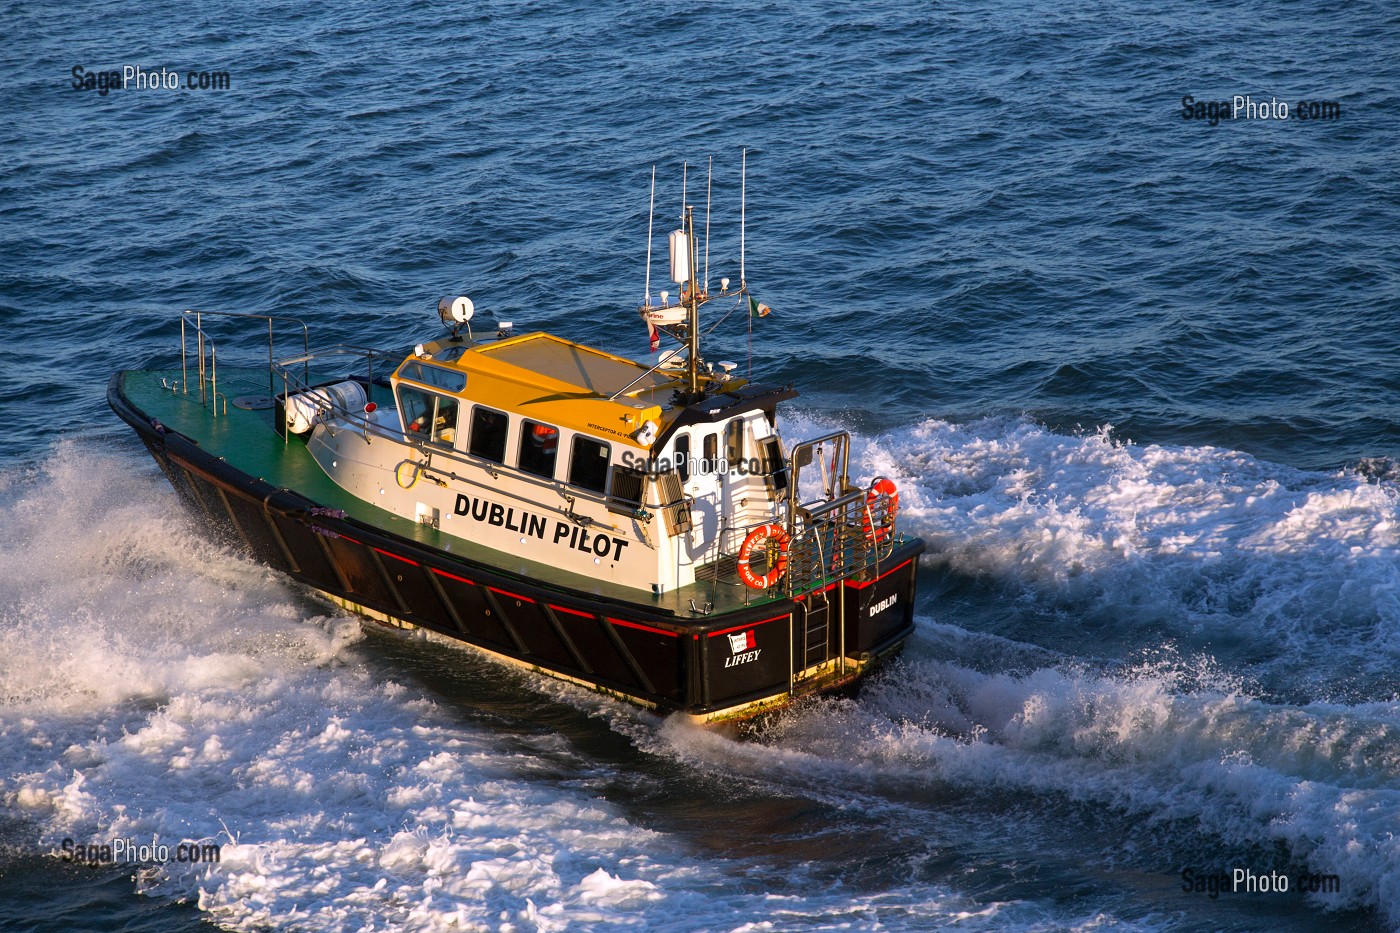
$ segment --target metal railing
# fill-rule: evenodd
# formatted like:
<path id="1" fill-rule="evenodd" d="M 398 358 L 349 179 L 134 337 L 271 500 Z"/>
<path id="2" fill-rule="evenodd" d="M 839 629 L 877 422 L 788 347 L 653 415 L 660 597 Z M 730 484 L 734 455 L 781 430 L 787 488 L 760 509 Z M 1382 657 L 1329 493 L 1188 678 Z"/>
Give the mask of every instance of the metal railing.
<path id="1" fill-rule="evenodd" d="M 306 324 L 299 319 L 285 316 L 266 315 L 238 312 L 185 310 L 180 312 L 182 377 L 178 390 L 188 395 L 189 375 L 189 349 L 188 330 L 193 327 L 195 338 L 200 397 L 201 405 L 211 407 L 214 417 L 219 416 L 218 357 L 216 344 L 206 331 L 203 320 L 205 316 L 229 317 L 265 321 L 267 325 L 267 335 L 269 394 L 275 391 L 273 368 L 275 364 L 274 335 L 274 322 L 278 321 L 295 323 L 301 328 L 304 353 L 309 353 L 309 333 Z M 224 396 L 223 412 L 227 414 L 227 397 Z"/>
<path id="2" fill-rule="evenodd" d="M 371 386 L 375 383 L 375 359 L 387 359 L 391 361 L 388 371 L 393 371 L 403 354 L 340 343 L 314 353 L 305 348 L 302 355 L 269 361 L 269 371 L 272 378 L 280 377 L 282 381 L 282 398 L 284 407 L 293 396 L 311 390 L 310 367 L 312 362 L 323 362 L 329 359 L 363 359 L 365 366 L 364 377 Z M 334 417 L 358 424 L 367 435 L 371 432 L 397 437 L 398 432 L 384 432 L 364 410 L 352 411 L 318 397 L 310 396 L 311 401 L 324 417 Z M 285 443 L 290 440 L 289 419 L 284 416 L 279 427 Z M 299 365 L 303 374 L 298 378 L 293 371 Z"/>
<path id="3" fill-rule="evenodd" d="M 797 518 L 804 472 L 815 463 L 818 469 L 819 492 L 822 499 L 831 500 L 850 492 L 852 488 L 849 482 L 849 461 L 850 439 L 847 431 L 837 431 L 793 445 L 789 458 L 789 483 L 787 493 L 790 521 Z M 789 526 L 789 534 L 795 534 L 797 529 Z M 829 448 L 831 454 L 829 462 L 826 455 Z"/>
<path id="4" fill-rule="evenodd" d="M 756 529 L 777 522 L 787 533 L 786 571 L 774 586 L 790 597 L 822 588 L 831 583 L 874 570 L 892 553 L 897 538 L 891 497 L 850 485 L 848 471 L 850 439 L 848 432 L 838 431 L 795 445 L 788 459 L 789 478 L 786 498 L 778 500 L 777 517 L 743 525 L 722 524 L 707 562 L 707 568 L 696 575 L 713 582 L 712 590 L 722 584 L 742 587 L 746 604 L 751 593 L 734 572 L 743 544 Z M 804 468 L 819 467 L 817 498 L 800 501 Z M 769 568 L 778 558 L 778 543 L 770 539 L 767 547 Z"/>
<path id="5" fill-rule="evenodd" d="M 895 541 L 895 516 L 891 513 L 889 497 L 881 494 L 871 496 L 864 490 L 857 489 L 827 502 L 812 503 L 802 506 L 796 520 L 798 526 L 789 542 L 787 571 L 783 579 L 789 596 L 802 593 L 872 570 L 878 572 L 879 563 L 892 553 Z"/>

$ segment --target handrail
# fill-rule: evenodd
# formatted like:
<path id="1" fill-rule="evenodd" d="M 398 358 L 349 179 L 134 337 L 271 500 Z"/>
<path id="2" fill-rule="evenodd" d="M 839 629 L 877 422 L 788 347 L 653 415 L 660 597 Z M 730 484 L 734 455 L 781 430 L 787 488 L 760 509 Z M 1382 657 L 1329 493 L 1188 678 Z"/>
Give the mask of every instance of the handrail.
<path id="1" fill-rule="evenodd" d="M 788 518 L 789 523 L 788 532 L 791 537 L 797 534 L 796 521 L 803 506 L 799 501 L 802 469 L 816 460 L 822 475 L 822 492 L 828 501 L 845 495 L 851 489 L 849 481 L 849 459 L 850 437 L 847 431 L 834 431 L 830 433 L 795 444 L 789 453 Z M 833 469 L 832 475 L 828 476 L 824 450 L 826 444 L 835 444 L 840 470 Z"/>
<path id="2" fill-rule="evenodd" d="M 282 376 L 283 386 L 282 398 L 284 407 L 293 395 L 311 389 L 309 371 L 311 362 L 324 357 L 345 356 L 364 357 L 368 365 L 368 378 L 371 384 L 374 380 L 373 363 L 376 356 L 393 358 L 398 356 L 389 351 L 344 344 L 336 344 L 313 353 L 305 346 L 302 355 L 281 358 L 270 362 L 270 374 Z M 378 433 L 391 437 L 362 412 L 350 412 L 332 404 L 327 406 L 332 414 L 338 414 L 347 421 L 354 420 L 360 423 L 368 440 L 368 434 L 372 428 Z M 291 439 L 285 416 L 279 428 L 286 444 Z M 302 368 L 302 376 L 299 380 L 290 370 L 299 363 Z"/>
<path id="3" fill-rule="evenodd" d="M 779 585 L 789 598 L 875 568 L 892 552 L 896 535 L 889 497 L 877 494 L 873 499 L 866 490 L 850 486 L 848 471 L 849 433 L 837 431 L 795 445 L 788 459 L 790 474 L 787 495 L 779 500 L 780 514 L 777 520 L 784 523 L 788 532 L 787 569 Z M 768 518 L 743 528 L 722 522 L 715 541 L 711 565 L 717 568 L 723 559 L 737 556 L 742 541 L 754 529 L 773 520 Z M 821 456 L 823 498 L 799 502 L 801 469 Z M 836 448 L 830 465 L 825 458 L 828 447 Z M 812 452 L 803 464 L 802 451 Z"/>
<path id="4" fill-rule="evenodd" d="M 664 365 L 670 362 L 678 351 L 674 350 L 666 353 L 662 353 L 660 359 L 630 383 L 615 392 L 606 399 L 609 401 L 614 401 L 637 385 L 649 375 L 657 371 Z M 673 379 L 666 383 L 661 383 L 651 388 L 655 389 L 677 381 Z"/>
<path id="5" fill-rule="evenodd" d="M 275 321 L 292 322 L 300 326 L 302 330 L 304 352 L 309 353 L 309 331 L 304 321 L 289 316 L 223 311 L 205 311 L 187 309 L 180 312 L 182 370 L 181 390 L 188 394 L 188 344 L 186 328 L 192 316 L 196 339 L 200 384 L 201 406 L 212 402 L 214 416 L 218 417 L 217 360 L 217 350 L 214 340 L 206 332 L 203 319 L 206 315 L 262 320 L 267 322 L 268 338 L 269 394 L 275 390 L 273 368 L 275 359 L 273 326 Z M 206 343 L 209 351 L 207 364 L 205 351 Z M 209 387 L 206 393 L 206 381 Z M 225 398 L 225 414 L 227 403 Z"/>
<path id="6" fill-rule="evenodd" d="M 799 512 L 799 517 L 811 518 L 841 510 L 857 501 L 864 501 L 864 490 L 856 489 L 832 499 L 810 503 L 803 503 L 798 506 Z"/>
<path id="7" fill-rule="evenodd" d="M 277 360 L 271 364 L 274 368 L 282 368 L 300 363 L 306 364 L 319 357 L 341 355 L 365 355 L 371 357 L 377 356 L 390 357 L 398 360 L 403 354 L 397 352 L 349 344 L 334 344 L 312 353 L 308 349 L 300 356 L 285 357 Z"/>

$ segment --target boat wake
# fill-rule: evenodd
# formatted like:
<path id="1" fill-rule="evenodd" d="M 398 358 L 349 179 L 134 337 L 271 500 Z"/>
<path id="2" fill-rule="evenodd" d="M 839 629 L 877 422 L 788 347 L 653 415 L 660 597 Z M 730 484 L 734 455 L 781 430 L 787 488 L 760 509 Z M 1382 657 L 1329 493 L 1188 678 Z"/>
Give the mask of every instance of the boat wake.
<path id="1" fill-rule="evenodd" d="M 1109 676 L 1067 664 L 1014 674 L 980 672 L 953 661 L 921 657 L 902 662 L 852 700 L 826 701 L 775 719 L 749 744 L 720 745 L 724 740 L 671 724 L 649 740 L 699 767 L 714 767 L 772 787 L 826 798 L 845 807 L 896 806 L 900 825 L 935 826 L 957 802 L 997 823 L 1009 822 L 1002 811 L 1033 797 L 1041 811 L 1025 829 L 1047 835 L 1097 868 L 1155 874 L 1170 891 L 1184 869 L 1215 873 L 1243 866 L 1254 872 L 1336 878 L 1338 891 L 1314 895 L 1315 904 L 1329 908 L 1378 907 L 1395 923 L 1400 885 L 1400 844 L 1394 833 L 1400 800 L 1400 703 L 1270 705 L 1236 690 L 1203 685 L 1214 675 L 1169 660 Z"/>
<path id="2" fill-rule="evenodd" d="M 777 895 L 713 860 L 693 857 L 681 839 L 634 822 L 597 790 L 629 777 L 581 755 L 565 738 L 533 721 L 440 703 L 409 668 L 396 669 L 360 647 L 362 623 L 332 614 L 269 571 L 202 542 L 155 470 L 135 451 L 122 456 L 69 440 L 39 467 L 5 474 L 0 513 L 14 534 L 0 549 L 0 569 L 12 583 L 0 607 L 0 755 L 10 766 L 0 780 L 0 804 L 19 865 L 40 854 L 55 858 L 124 840 L 130 846 L 218 845 L 217 861 L 132 864 L 139 892 L 157 899 L 189 902 L 229 929 L 560 930 L 564 928 L 690 930 L 700 926 L 761 930 L 776 922 L 824 928 L 877 914 L 937 923 L 964 917 L 974 929 L 1023 925 L 1017 918 L 1075 917 L 1034 904 L 981 903 L 944 885 L 921 885 L 900 894 Z M 510 681 L 545 702 L 562 684 L 532 680 L 445 646 L 450 678 Z"/>
<path id="3" fill-rule="evenodd" d="M 1108 428 L 1077 436 L 1057 434 L 1024 419 L 993 419 L 963 426 L 933 419 L 891 435 L 865 438 L 862 459 L 900 484 L 903 526 L 930 542 L 925 564 L 1018 605 L 1016 618 L 994 622 L 1006 636 L 1078 654 L 1094 639 L 1112 656 L 1167 643 L 1211 655 L 1236 674 L 1251 678 L 1264 695 L 1292 701 L 1389 699 L 1395 695 L 1394 672 L 1400 668 L 1400 483 L 1349 470 L 1326 473 L 1301 471 L 1218 448 L 1141 446 L 1117 439 Z"/>
<path id="4" fill-rule="evenodd" d="M 365 649 L 361 624 L 328 611 L 270 572 L 203 543 L 142 455 L 62 441 L 42 466 L 0 476 L 0 513 L 12 533 L 0 550 L 0 735 L 0 808 L 29 830 L 29 852 L 61 856 L 63 840 L 210 841 L 222 846 L 219 863 L 147 865 L 137 875 L 144 894 L 191 901 L 228 929 L 473 928 L 827 929 L 879 923 L 888 928 L 1046 929 L 1115 924 L 1144 929 L 1196 924 L 1241 929 L 1314 923 L 1317 914 L 1289 918 L 1301 899 L 1254 897 L 1247 912 L 1179 890 L 1183 868 L 1336 876 L 1341 888 L 1306 900 L 1356 924 L 1400 924 L 1400 707 L 1383 674 L 1395 669 L 1400 615 L 1393 603 L 1395 487 L 1348 473 L 1305 473 L 1215 449 L 1136 447 L 1102 433 L 1067 437 L 1019 420 L 958 426 L 932 420 L 894 435 L 859 439 L 875 468 L 900 484 L 905 521 L 928 539 L 945 596 L 929 601 L 903 657 L 852 699 L 818 701 L 773 718 L 743 742 L 647 715 L 552 681 L 514 675 L 454 650 L 442 678 L 506 680 L 537 701 L 529 713 L 459 707 L 413 670 Z M 583 710 L 602 733 L 624 735 L 635 757 L 599 757 L 555 729 L 559 709 Z M 670 793 L 686 797 L 681 818 L 637 803 Z"/>

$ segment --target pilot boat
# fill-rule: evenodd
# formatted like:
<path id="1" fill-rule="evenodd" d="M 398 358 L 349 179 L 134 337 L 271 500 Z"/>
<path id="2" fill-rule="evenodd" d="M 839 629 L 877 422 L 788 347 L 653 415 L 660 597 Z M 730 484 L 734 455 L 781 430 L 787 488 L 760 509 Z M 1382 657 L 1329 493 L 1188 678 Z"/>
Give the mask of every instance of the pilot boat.
<path id="1" fill-rule="evenodd" d="M 277 315 L 181 311 L 179 368 L 117 372 L 109 383 L 108 403 L 137 433 L 192 514 L 216 536 L 346 609 L 394 626 L 423 628 L 515 664 L 658 711 L 714 722 L 743 720 L 809 696 L 849 687 L 900 648 L 912 629 L 917 568 L 924 542 L 898 529 L 898 491 L 888 479 L 852 483 L 850 435 L 840 430 L 789 444 L 780 434 L 779 406 L 798 395 L 792 388 L 749 382 L 730 362 L 706 363 L 700 352 L 702 306 L 723 299 L 747 312 L 760 309 L 744 282 L 712 291 L 698 273 L 693 207 L 686 205 L 668 244 L 678 299 L 651 300 L 650 273 L 641 313 L 656 351 L 641 362 L 542 332 L 517 333 L 508 321 L 473 333 L 474 304 L 463 296 L 438 303 L 443 332 L 399 354 L 343 344 L 313 349 L 306 323 Z M 234 366 L 215 344 L 249 324 L 267 337 L 267 362 Z"/>

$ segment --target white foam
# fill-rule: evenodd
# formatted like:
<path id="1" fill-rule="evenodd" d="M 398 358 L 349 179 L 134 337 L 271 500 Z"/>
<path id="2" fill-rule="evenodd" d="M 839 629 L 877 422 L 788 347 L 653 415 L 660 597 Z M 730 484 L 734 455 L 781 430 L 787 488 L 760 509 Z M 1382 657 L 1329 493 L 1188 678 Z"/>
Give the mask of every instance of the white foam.
<path id="1" fill-rule="evenodd" d="M 585 788 L 540 775 L 542 761 L 571 773 L 596 768 L 554 737 L 497 733 L 397 682 L 358 647 L 359 622 L 318 615 L 304 597 L 274 574 L 201 542 L 150 465 L 68 442 L 36 473 L 7 482 L 0 491 L 0 516 L 17 534 L 0 546 L 0 570 L 11 583 L 0 606 L 0 756 L 12 769 L 0 778 L 0 806 L 33 827 L 38 848 L 55 853 L 66 836 L 85 844 L 128 838 L 138 845 L 196 840 L 223 844 L 217 865 L 167 865 L 138 872 L 138 887 L 154 897 L 188 898 L 226 929 L 560 930 L 565 929 L 846 928 L 853 922 L 917 929 L 956 919 L 971 930 L 1076 924 L 1081 914 L 1040 903 L 982 903 L 939 885 L 913 883 L 875 894 L 813 887 L 809 895 L 773 895 L 747 881 L 749 870 L 691 855 L 683 841 L 639 826 Z"/>
<path id="2" fill-rule="evenodd" d="M 918 820 L 927 789 L 941 787 L 1011 799 L 1032 795 L 1077 802 L 1164 825 L 1185 820 L 1222 850 L 1287 848 L 1295 865 L 1341 878 L 1341 894 L 1316 899 L 1329 907 L 1376 906 L 1394 924 L 1400 916 L 1400 702 L 1276 706 L 1241 693 L 1226 674 L 1169 656 L 1115 675 L 1095 673 L 1068 663 L 1017 675 L 978 672 L 951 661 L 901 661 L 854 700 L 827 700 L 786 713 L 769 724 L 756 743 L 739 743 L 674 722 L 637 741 L 654 751 L 674 755 L 699 768 L 740 775 L 749 781 L 863 807 L 908 806 L 900 820 Z M 1170 875 L 1180 866 L 1150 863 L 1142 869 Z"/>
<path id="3" fill-rule="evenodd" d="M 754 890 L 751 864 L 735 866 L 692 854 L 684 839 L 642 828 L 585 788 L 540 776 L 539 761 L 597 769 L 553 737 L 500 737 L 398 682 L 358 649 L 360 623 L 319 613 L 279 577 L 200 541 L 151 467 L 69 441 L 39 471 L 0 473 L 0 513 L 11 532 L 0 557 L 0 754 L 12 768 L 0 781 L 0 801 L 52 852 L 62 838 L 224 842 L 220 865 L 142 872 L 141 888 L 156 896 L 189 897 L 228 929 L 610 929 L 923 928 L 954 923 L 973 930 L 1155 925 L 1046 901 L 987 901 L 915 879 L 872 894 L 816 883 L 799 895 Z M 1400 710 L 1389 694 L 1340 700 L 1312 687 L 1305 703 L 1280 702 L 1254 686 L 1261 676 L 1298 666 L 1325 681 L 1353 667 L 1395 670 L 1394 488 L 1344 474 L 1301 473 L 1217 449 L 1133 448 L 1103 433 L 1069 438 L 1021 421 L 958 426 L 932 420 L 892 436 L 857 438 L 857 460 L 899 482 L 905 521 L 934 545 L 936 563 L 1007 587 L 1035 612 L 1064 606 L 1140 633 L 1147 648 L 1176 633 L 1183 645 L 1129 665 L 1075 657 L 1098 648 L 1070 630 L 1047 649 L 922 619 L 906 663 L 852 701 L 824 701 L 782 716 L 757 742 L 736 742 L 542 681 L 535 687 L 596 713 L 642 748 L 716 777 L 857 808 L 874 820 L 918 821 L 932 787 L 1076 801 L 1160 826 L 1183 820 L 1225 846 L 1284 847 L 1297 864 L 1342 877 L 1345 891 L 1331 903 L 1372 905 L 1400 924 L 1400 856 L 1393 830 L 1400 818 Z M 1226 630 L 1266 630 L 1276 649 L 1263 661 L 1214 659 L 1189 639 Z"/>
<path id="4" fill-rule="evenodd" d="M 857 437 L 852 463 L 871 463 L 870 474 L 888 475 L 900 486 L 903 529 L 923 536 L 931 547 L 927 562 L 1016 589 L 1046 610 L 1070 609 L 1075 619 L 1114 631 L 1148 630 L 1147 642 L 1176 638 L 1212 647 L 1231 642 L 1245 645 L 1258 677 L 1282 690 L 1305 690 L 1307 699 L 1390 697 L 1400 660 L 1400 488 L 1392 481 L 1371 482 L 1355 472 L 1306 472 L 1258 460 L 1244 453 L 1207 447 L 1138 446 L 1116 439 L 1108 428 L 1077 436 L 1057 434 L 1024 419 L 994 419 L 963 425 L 932 419 L 888 435 Z M 836 426 L 823 416 L 797 415 L 785 430 L 801 435 Z"/>
<path id="5" fill-rule="evenodd" d="M 1041 619 L 1053 609 L 1066 626 L 1049 641 L 1096 655 L 1102 646 L 1086 630 L 1141 634 L 1139 649 L 1166 644 L 1135 664 L 1089 663 L 923 619 L 905 662 L 865 690 L 858 701 L 827 701 L 783 715 L 755 748 L 670 725 L 637 741 L 693 764 L 840 799 L 858 786 L 880 799 L 901 788 L 933 785 L 1080 801 L 1163 824 L 1183 819 L 1222 845 L 1267 852 L 1282 844 L 1295 865 L 1340 877 L 1344 889 L 1327 906 L 1374 906 L 1394 925 L 1400 922 L 1400 702 L 1395 699 L 1394 671 L 1400 668 L 1400 572 L 1396 486 L 1348 472 L 1303 472 L 1216 448 L 1140 447 L 1115 440 L 1107 429 L 1081 436 L 1058 435 L 1023 419 L 956 425 L 934 419 L 888 436 L 856 436 L 853 460 L 897 481 L 905 526 L 930 542 L 930 562 L 1007 587 Z M 839 427 L 823 416 L 798 415 L 785 428 L 791 437 Z M 1218 640 L 1238 647 L 1220 661 L 1205 650 Z"/>

